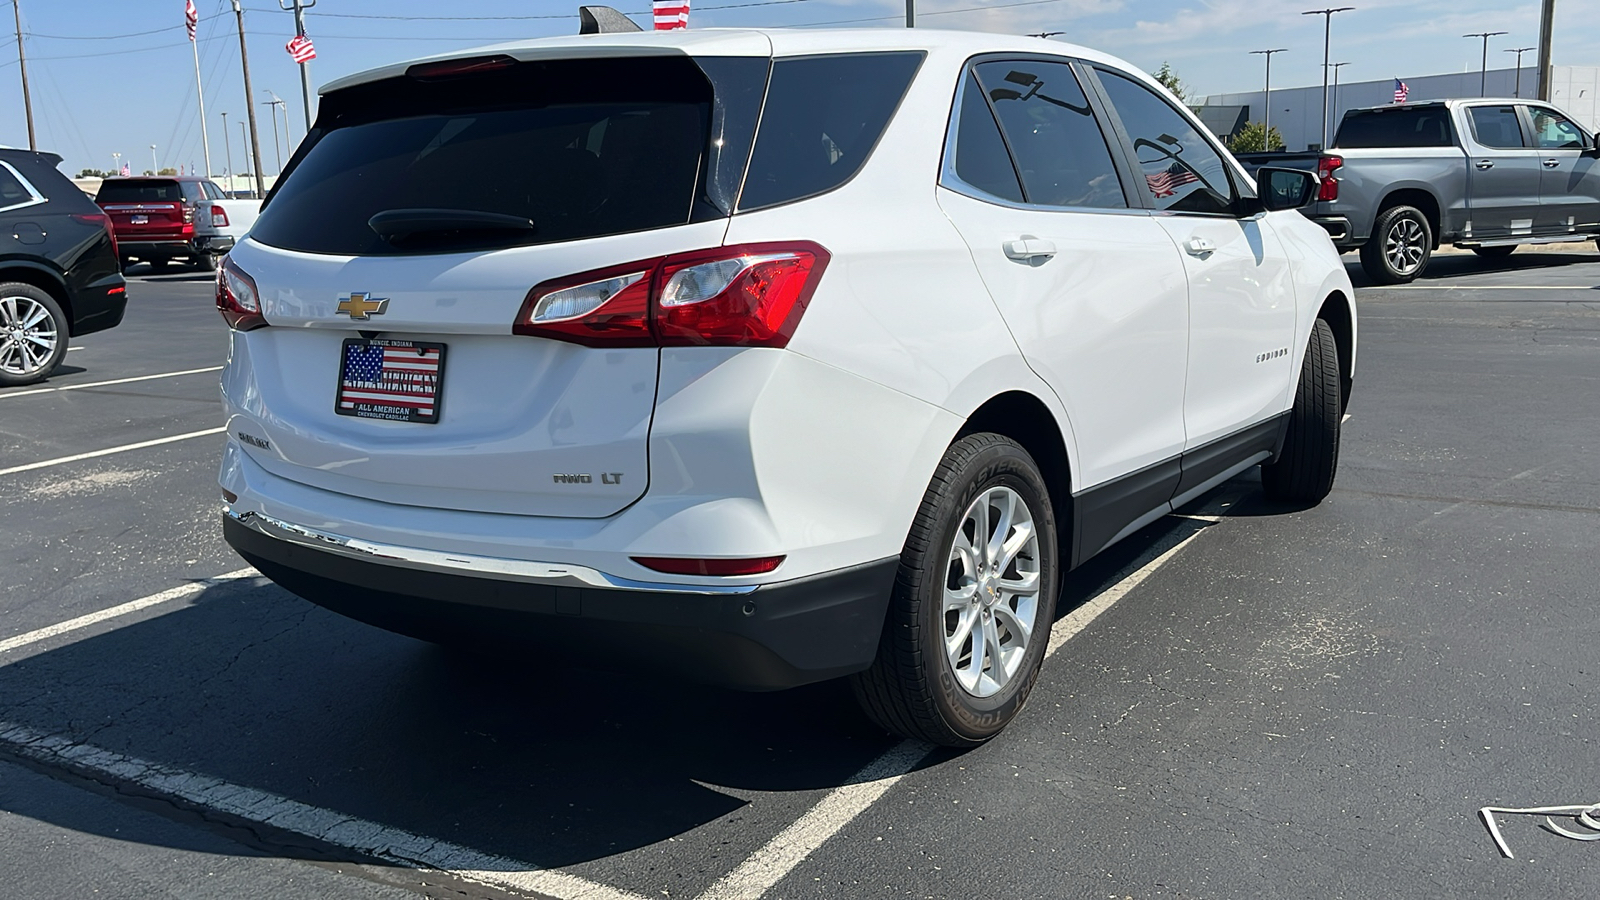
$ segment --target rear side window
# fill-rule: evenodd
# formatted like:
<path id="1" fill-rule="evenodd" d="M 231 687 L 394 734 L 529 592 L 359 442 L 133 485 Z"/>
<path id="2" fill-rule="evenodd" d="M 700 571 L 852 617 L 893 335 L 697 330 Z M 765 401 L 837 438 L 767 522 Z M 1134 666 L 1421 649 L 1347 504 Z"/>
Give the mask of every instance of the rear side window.
<path id="1" fill-rule="evenodd" d="M 8 166 L 0 165 L 0 210 L 7 209 L 32 202 L 34 197 L 16 173 Z"/>
<path id="2" fill-rule="evenodd" d="M 774 62 L 768 93 L 739 206 L 743 212 L 813 196 L 839 187 L 856 174 L 872 151 L 909 86 L 924 56 L 920 51 L 784 58 Z"/>
<path id="3" fill-rule="evenodd" d="M 181 202 L 184 198 L 179 183 L 175 181 L 141 180 L 108 180 L 103 183 L 96 197 L 97 203 Z"/>
<path id="4" fill-rule="evenodd" d="M 1124 208 L 1128 205 L 1107 144 L 1070 64 L 1034 61 L 1000 61 L 977 65 L 976 73 L 1000 121 L 1030 204 L 1061 207 Z"/>
<path id="5" fill-rule="evenodd" d="M 1363 111 L 1346 114 L 1334 142 L 1336 147 L 1349 149 L 1368 148 L 1450 147 L 1455 143 L 1448 110 L 1441 106 Z"/>
<path id="6" fill-rule="evenodd" d="M 201 183 L 204 194 L 207 199 L 216 200 L 225 199 L 221 190 L 218 186 L 211 182 L 207 181 Z"/>
<path id="7" fill-rule="evenodd" d="M 1157 209 L 1184 212 L 1222 214 L 1231 212 L 1234 195 L 1224 159 L 1186 118 L 1150 89 L 1126 77 L 1107 70 L 1099 70 L 1101 82 L 1132 143 L 1144 184 Z"/>
<path id="8" fill-rule="evenodd" d="M 1524 147 L 1524 138 L 1518 114 L 1515 106 L 1469 108 L 1473 130 L 1478 143 L 1486 147 L 1506 149 L 1520 149 Z"/>
<path id="9" fill-rule="evenodd" d="M 703 72 L 686 56 L 522 62 L 492 60 L 459 74 L 430 70 L 346 89 L 326 97 L 311 142 L 301 150 L 252 229 L 252 237 L 272 246 L 307 252 L 358 255 L 443 252 L 565 241 L 685 224 L 691 219 L 711 122 L 714 91 Z M 440 229 L 413 233 L 391 244 L 368 224 L 376 214 L 395 210 L 441 210 L 492 213 L 533 221 L 533 230 Z"/>
<path id="10" fill-rule="evenodd" d="M 954 164 L 955 173 L 962 182 L 992 196 L 1019 203 L 1024 201 L 1018 177 L 993 114 L 975 75 L 969 73 L 966 78 L 958 117 Z"/>

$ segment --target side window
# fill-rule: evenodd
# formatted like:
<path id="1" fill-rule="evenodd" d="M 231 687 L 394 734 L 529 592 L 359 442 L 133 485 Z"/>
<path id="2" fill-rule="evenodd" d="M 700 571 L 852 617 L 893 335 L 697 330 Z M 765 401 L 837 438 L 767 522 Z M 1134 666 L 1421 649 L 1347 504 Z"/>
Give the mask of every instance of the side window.
<path id="1" fill-rule="evenodd" d="M 1128 205 L 1107 144 L 1070 64 L 1032 61 L 998 61 L 975 66 L 977 78 L 993 106 L 1014 158 L 1027 203 L 1061 207 L 1124 208 Z"/>
<path id="2" fill-rule="evenodd" d="M 1191 124 L 1162 98 L 1141 84 L 1111 71 L 1100 69 L 1101 81 L 1133 144 L 1146 190 L 1160 210 L 1203 213 L 1230 213 L 1235 197 L 1224 160 Z"/>
<path id="3" fill-rule="evenodd" d="M 1017 174 L 988 103 L 975 76 L 970 73 L 966 76 L 957 121 L 954 167 L 956 175 L 966 184 L 999 198 L 1021 203 L 1024 199 Z"/>
<path id="4" fill-rule="evenodd" d="M 1530 109 L 1538 147 L 1542 149 L 1582 149 L 1586 146 L 1581 129 L 1563 116 L 1549 109 L 1535 107 Z"/>
<path id="5" fill-rule="evenodd" d="M 1470 108 L 1472 126 L 1478 143 L 1486 147 L 1506 149 L 1519 149 L 1524 147 L 1523 133 L 1516 109 L 1512 106 L 1482 106 Z"/>
<path id="6" fill-rule="evenodd" d="M 224 199 L 220 187 L 209 181 L 201 183 L 206 199 L 217 200 Z"/>
<path id="7" fill-rule="evenodd" d="M 12 172 L 9 167 L 0 166 L 0 209 L 10 208 L 33 200 L 33 196 L 17 175 Z"/>

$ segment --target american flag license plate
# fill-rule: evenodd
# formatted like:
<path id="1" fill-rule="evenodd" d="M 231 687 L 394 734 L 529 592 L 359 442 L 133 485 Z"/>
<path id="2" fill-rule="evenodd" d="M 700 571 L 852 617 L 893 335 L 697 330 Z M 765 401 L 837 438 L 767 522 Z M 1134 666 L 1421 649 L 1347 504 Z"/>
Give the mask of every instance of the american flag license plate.
<path id="1" fill-rule="evenodd" d="M 446 348 L 445 344 L 418 341 L 377 339 L 346 339 L 343 343 L 335 408 L 337 414 L 394 421 L 433 424 L 439 421 L 442 380 Z"/>

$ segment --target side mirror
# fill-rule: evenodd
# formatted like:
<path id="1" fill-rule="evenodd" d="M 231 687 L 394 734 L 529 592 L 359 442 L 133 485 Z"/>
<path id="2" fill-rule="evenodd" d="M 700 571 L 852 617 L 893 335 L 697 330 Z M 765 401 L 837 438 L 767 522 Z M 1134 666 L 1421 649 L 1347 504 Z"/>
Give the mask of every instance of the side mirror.
<path id="1" fill-rule="evenodd" d="M 1263 167 L 1257 173 L 1258 194 L 1262 205 L 1268 211 L 1299 209 L 1307 206 L 1316 201 L 1320 184 L 1318 177 L 1314 172 L 1287 168 Z"/>

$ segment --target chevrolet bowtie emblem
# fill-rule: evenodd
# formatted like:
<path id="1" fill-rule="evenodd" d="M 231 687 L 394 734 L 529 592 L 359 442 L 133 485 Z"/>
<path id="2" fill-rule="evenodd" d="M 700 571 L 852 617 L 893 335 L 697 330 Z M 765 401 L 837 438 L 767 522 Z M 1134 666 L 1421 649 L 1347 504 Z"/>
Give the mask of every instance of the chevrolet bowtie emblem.
<path id="1" fill-rule="evenodd" d="M 347 314 L 354 320 L 365 320 L 376 315 L 381 315 L 385 313 L 389 302 L 388 298 L 373 299 L 369 293 L 352 293 L 346 298 L 340 301 L 336 309 L 336 313 Z"/>

